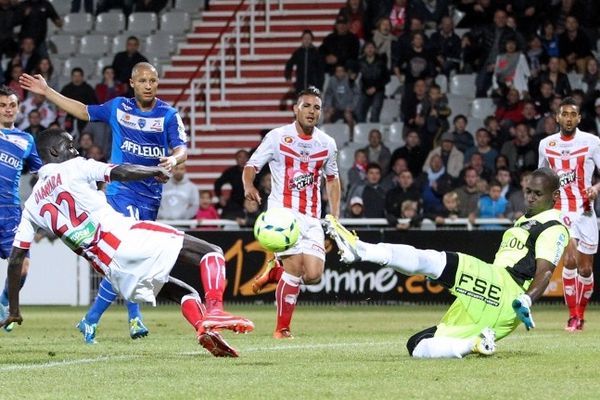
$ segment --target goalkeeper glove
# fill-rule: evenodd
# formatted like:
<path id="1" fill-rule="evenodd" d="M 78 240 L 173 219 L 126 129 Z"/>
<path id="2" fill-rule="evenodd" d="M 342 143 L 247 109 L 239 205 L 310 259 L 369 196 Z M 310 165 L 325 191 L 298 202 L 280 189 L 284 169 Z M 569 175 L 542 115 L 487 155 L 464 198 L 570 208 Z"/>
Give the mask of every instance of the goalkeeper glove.
<path id="1" fill-rule="evenodd" d="M 533 320 L 530 308 L 532 303 L 531 298 L 526 294 L 522 294 L 512 302 L 512 307 L 520 320 L 523 322 L 527 330 L 535 328 L 535 324 Z"/>

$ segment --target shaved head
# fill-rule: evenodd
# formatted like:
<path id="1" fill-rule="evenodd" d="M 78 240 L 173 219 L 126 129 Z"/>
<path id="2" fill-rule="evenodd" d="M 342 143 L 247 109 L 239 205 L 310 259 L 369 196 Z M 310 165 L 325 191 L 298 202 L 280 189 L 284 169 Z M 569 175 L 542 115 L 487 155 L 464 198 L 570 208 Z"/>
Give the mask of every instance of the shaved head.
<path id="1" fill-rule="evenodd" d="M 133 67 L 132 72 L 132 77 L 133 77 L 143 70 L 149 70 L 157 74 L 156 68 L 151 64 L 147 62 L 139 62 Z"/>

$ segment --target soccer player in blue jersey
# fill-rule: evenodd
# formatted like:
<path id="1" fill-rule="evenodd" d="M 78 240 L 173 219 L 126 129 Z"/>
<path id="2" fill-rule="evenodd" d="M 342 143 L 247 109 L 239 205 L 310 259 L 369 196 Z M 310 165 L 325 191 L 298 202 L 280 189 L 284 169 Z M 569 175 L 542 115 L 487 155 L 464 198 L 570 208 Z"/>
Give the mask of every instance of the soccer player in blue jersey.
<path id="1" fill-rule="evenodd" d="M 19 101 L 15 91 L 3 85 L 0 89 L 0 258 L 8 260 L 16 230 L 19 224 L 21 215 L 19 192 L 20 177 L 25 164 L 26 164 L 30 172 L 36 172 L 42 165 L 35 146 L 33 137 L 28 133 L 16 129 L 14 124 L 19 110 Z M 6 286 L 0 295 L 0 321 L 8 315 L 8 298 Z M 22 270 L 20 285 L 24 284 L 29 266 L 29 259 L 25 258 Z M 14 324 L 9 324 L 3 328 L 9 332 L 13 329 Z"/>
<path id="2" fill-rule="evenodd" d="M 143 61 L 134 66 L 130 81 L 134 94 L 133 98 L 118 97 L 100 105 L 87 105 L 62 95 L 50 87 L 41 75 L 30 76 L 24 73 L 18 80 L 23 88 L 32 92 L 45 95 L 48 100 L 78 119 L 89 121 L 103 121 L 110 125 L 112 132 L 112 147 L 111 162 L 115 164 L 133 164 L 163 167 L 169 171 L 187 158 L 186 135 L 181 118 L 175 109 L 156 97 L 159 80 L 155 67 Z M 142 181 L 114 182 L 107 186 L 106 193 L 109 204 L 120 213 L 141 220 L 156 220 L 162 193 L 162 183 L 151 178 Z M 86 343 L 95 343 L 96 329 L 101 316 L 118 296 L 109 281 L 105 277 L 100 284 L 98 294 L 91 308 L 78 325 Z M 139 305 L 128 301 L 130 336 L 134 339 L 146 336 L 149 332 L 142 321 Z"/>

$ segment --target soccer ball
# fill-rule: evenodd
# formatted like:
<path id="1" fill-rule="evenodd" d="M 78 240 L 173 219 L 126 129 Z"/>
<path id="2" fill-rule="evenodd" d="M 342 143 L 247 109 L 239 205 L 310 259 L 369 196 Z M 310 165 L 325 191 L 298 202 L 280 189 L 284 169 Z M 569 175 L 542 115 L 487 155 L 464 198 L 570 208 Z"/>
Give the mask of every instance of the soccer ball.
<path id="1" fill-rule="evenodd" d="M 254 236 L 266 250 L 273 252 L 279 252 L 284 251 L 292 247 L 298 239 L 299 235 L 299 225 L 294 215 L 290 210 L 283 208 L 271 208 L 259 215 L 254 226 Z"/>

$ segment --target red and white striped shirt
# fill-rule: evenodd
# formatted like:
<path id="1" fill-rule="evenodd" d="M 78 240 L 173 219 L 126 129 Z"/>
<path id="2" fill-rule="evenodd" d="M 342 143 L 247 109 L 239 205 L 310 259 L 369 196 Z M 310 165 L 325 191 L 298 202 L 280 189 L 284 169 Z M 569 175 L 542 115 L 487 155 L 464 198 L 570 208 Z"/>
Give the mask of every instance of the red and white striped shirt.
<path id="1" fill-rule="evenodd" d="M 554 207 L 564 212 L 594 212 L 593 206 L 585 193 L 585 189 L 591 186 L 594 168 L 600 168 L 600 138 L 596 136 L 577 129 L 574 135 L 570 137 L 565 137 L 557 133 L 544 138 L 539 144 L 539 167 L 549 167 L 557 173 L 560 179 L 560 197 Z"/>
<path id="2" fill-rule="evenodd" d="M 334 139 L 322 131 L 315 127 L 311 136 L 297 134 L 295 122 L 275 129 L 268 133 L 250 159 L 246 165 L 254 167 L 257 172 L 268 162 L 272 178 L 272 190 L 268 200 L 268 206 L 289 208 L 302 214 L 316 218 L 320 218 L 321 212 L 321 196 L 320 191 L 322 175 L 328 180 L 338 178 L 337 157 L 337 147 Z"/>

